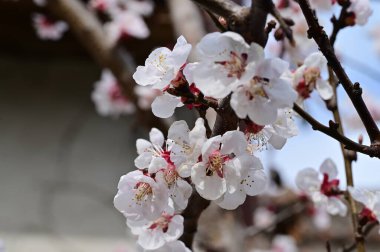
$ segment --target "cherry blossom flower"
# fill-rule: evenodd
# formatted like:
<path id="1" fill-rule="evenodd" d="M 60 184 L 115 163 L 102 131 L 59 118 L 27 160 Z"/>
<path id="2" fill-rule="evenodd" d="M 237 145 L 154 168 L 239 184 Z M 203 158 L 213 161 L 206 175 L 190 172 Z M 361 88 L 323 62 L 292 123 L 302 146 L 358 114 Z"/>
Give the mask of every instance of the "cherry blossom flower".
<path id="1" fill-rule="evenodd" d="M 223 196 L 216 200 L 216 203 L 221 207 L 228 210 L 232 210 L 244 203 L 247 195 L 251 196 L 255 196 L 261 193 L 266 189 L 267 181 L 267 177 L 263 170 L 263 167 L 260 160 L 257 157 L 248 155 L 244 157 L 245 161 L 242 161 L 243 157 L 235 161 L 236 162 L 240 163 L 240 167 L 239 167 L 239 163 L 236 167 L 240 168 L 240 179 L 238 184 L 234 184 L 234 181 L 227 181 L 227 185 L 229 187 Z"/>
<path id="2" fill-rule="evenodd" d="M 108 116 L 117 117 L 121 115 L 128 114 L 132 114 L 136 111 L 134 104 L 125 97 L 122 93 L 119 84 L 115 78 L 109 70 L 103 70 L 101 80 L 95 83 L 95 88 L 91 96 L 96 106 L 98 113 L 103 116 Z"/>
<path id="3" fill-rule="evenodd" d="M 112 44 L 116 43 L 119 39 L 124 38 L 131 36 L 139 39 L 143 39 L 147 38 L 150 34 L 150 32 L 144 21 L 142 17 L 131 11 L 123 11 L 123 12 L 115 16 L 111 22 L 106 23 L 105 28 L 107 35 L 108 39 Z"/>
<path id="4" fill-rule="evenodd" d="M 47 40 L 58 40 L 62 37 L 64 32 L 68 30 L 68 26 L 65 22 L 61 21 L 54 21 L 50 19 L 46 16 L 41 14 L 36 13 L 32 15 L 33 23 L 33 24 L 36 30 L 37 34 L 40 39 Z"/>
<path id="5" fill-rule="evenodd" d="M 294 121 L 293 111 L 289 109 L 279 109 L 278 111 L 277 120 L 272 124 L 264 126 L 261 126 L 249 121 L 246 122 L 245 133 L 249 143 L 249 147 L 252 153 L 257 150 L 261 150 L 265 147 L 266 148 L 268 143 L 276 149 L 282 149 L 288 139 L 298 134 L 298 129 Z"/>
<path id="6" fill-rule="evenodd" d="M 136 143 L 137 151 L 139 155 L 135 160 L 135 166 L 140 169 L 148 168 L 149 173 L 154 173 L 158 171 L 163 167 L 167 167 L 167 160 L 170 159 L 170 151 L 164 146 L 165 140 L 163 133 L 159 130 L 155 128 L 152 128 L 149 135 L 150 142 L 144 139 L 137 139 Z"/>
<path id="7" fill-rule="evenodd" d="M 287 107 L 291 107 L 296 100 L 297 96 L 296 92 L 291 88 L 290 81 L 286 78 L 282 78 L 281 76 L 288 68 L 288 63 L 278 58 L 272 59 L 263 59 L 258 61 L 257 64 L 252 67 L 253 69 L 250 79 L 245 83 L 239 86 L 231 96 L 231 106 L 239 118 L 245 118 L 248 116 L 255 124 L 262 125 L 270 124 L 276 121 L 278 113 L 278 109 Z"/>
<path id="8" fill-rule="evenodd" d="M 138 239 L 137 244 L 147 251 L 156 250 L 163 247 L 167 243 L 175 241 L 183 234 L 183 230 L 184 228 L 183 224 L 184 218 L 180 215 L 174 213 L 174 209 L 168 206 L 166 211 L 162 212 L 161 216 L 154 220 L 146 220 L 134 221 L 127 218 L 127 224 L 130 229 L 134 235 L 138 235 Z"/>
<path id="9" fill-rule="evenodd" d="M 354 199 L 364 205 L 364 207 L 360 213 L 359 215 L 362 220 L 363 221 L 367 222 L 374 221 L 379 221 L 380 219 L 380 191 L 376 191 L 374 192 L 364 189 L 360 189 L 349 186 L 348 190 Z M 380 229 L 379 232 L 380 234 Z"/>
<path id="10" fill-rule="evenodd" d="M 371 7 L 370 2 L 369 0 L 350 0 L 351 4 L 347 10 L 348 12 L 352 12 L 354 15 L 354 19 L 356 24 L 361 25 L 361 26 L 366 24 L 368 20 L 368 19 L 373 13 L 373 11 Z"/>
<path id="11" fill-rule="evenodd" d="M 133 76 L 137 84 L 144 86 L 152 86 L 152 88 L 164 91 L 171 85 L 176 86 L 183 84 L 184 78 L 182 73 L 182 69 L 185 64 L 191 50 L 191 46 L 182 35 L 177 40 L 177 42 L 172 51 L 164 47 L 158 48 L 153 51 L 145 62 L 145 66 L 138 66 L 136 71 Z M 155 99 L 152 104 L 152 112 L 157 116 L 163 118 L 169 117 L 173 114 L 176 107 L 183 105 L 180 98 L 164 92 L 165 93 Z"/>
<path id="12" fill-rule="evenodd" d="M 222 136 L 218 135 L 207 140 L 202 148 L 202 161 L 194 165 L 191 171 L 191 177 L 197 191 L 204 198 L 210 200 L 216 200 L 221 198 L 218 203 L 221 207 L 228 209 L 233 209 L 244 202 L 245 194 L 254 195 L 261 192 L 262 182 L 261 164 L 257 159 L 247 153 L 247 142 L 243 133 L 238 131 L 228 131 Z M 236 196 L 232 196 L 235 192 Z"/>
<path id="13" fill-rule="evenodd" d="M 168 205 L 169 193 L 167 186 L 154 180 L 150 175 L 139 170 L 135 170 L 121 177 L 118 186 L 118 192 L 114 199 L 114 205 L 126 218 L 132 221 L 151 220 L 155 220 L 161 216 L 161 213 L 165 210 Z"/>
<path id="14" fill-rule="evenodd" d="M 173 123 L 169 129 L 168 134 L 168 138 L 171 141 L 170 146 L 171 151 L 170 156 L 171 161 L 174 163 L 180 176 L 183 177 L 189 177 L 191 174 L 191 169 L 193 165 L 198 162 L 201 152 L 202 147 L 207 140 L 206 135 L 206 130 L 204 125 L 204 121 L 202 118 L 198 118 L 195 124 L 195 127 L 190 131 L 186 122 L 184 121 L 178 121 Z"/>
<path id="15" fill-rule="evenodd" d="M 326 208 L 327 212 L 333 215 L 338 215 L 345 216 L 347 212 L 347 207 L 340 199 L 341 192 L 339 188 L 339 180 L 336 178 L 338 173 L 337 169 L 334 163 L 331 159 L 326 159 L 322 164 L 319 171 L 323 176 L 322 181 L 319 177 L 319 173 L 312 168 L 307 168 L 302 170 L 297 174 L 296 181 L 297 186 L 310 197 L 317 206 L 324 207 Z"/>
<path id="16" fill-rule="evenodd" d="M 315 52 L 306 58 L 303 65 L 298 68 L 295 72 L 293 78 L 293 88 L 297 91 L 299 96 L 298 103 L 302 103 L 302 101 L 310 97 L 310 94 L 315 88 L 318 92 L 322 99 L 327 100 L 332 98 L 333 94 L 332 88 L 327 81 L 322 78 L 322 73 L 327 71 L 327 61 L 323 54 L 319 52 Z"/>
<path id="17" fill-rule="evenodd" d="M 116 11 L 118 7 L 118 0 L 90 0 L 88 4 L 90 7 L 91 8 L 101 12 L 107 12 L 112 13 Z"/>
<path id="18" fill-rule="evenodd" d="M 239 34 L 232 32 L 228 32 L 222 33 L 218 32 L 214 32 L 203 37 L 197 46 L 197 51 L 199 55 L 200 62 L 195 67 L 193 71 L 193 78 L 196 85 L 206 96 L 210 96 L 216 98 L 224 98 L 237 87 L 237 85 L 248 80 L 252 77 L 252 65 L 258 60 L 262 58 L 264 53 L 262 47 L 255 43 L 253 43 L 249 46 Z"/>

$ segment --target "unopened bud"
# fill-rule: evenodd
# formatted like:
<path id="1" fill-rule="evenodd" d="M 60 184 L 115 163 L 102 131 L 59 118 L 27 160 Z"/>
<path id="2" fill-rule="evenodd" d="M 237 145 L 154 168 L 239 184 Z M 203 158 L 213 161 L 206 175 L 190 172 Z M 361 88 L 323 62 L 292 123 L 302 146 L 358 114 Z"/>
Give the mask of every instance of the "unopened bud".
<path id="1" fill-rule="evenodd" d="M 283 30 L 280 28 L 279 28 L 275 31 L 274 36 L 274 38 L 278 41 L 283 40 L 285 35 Z"/>
<path id="2" fill-rule="evenodd" d="M 362 134 L 360 134 L 358 138 L 358 140 L 359 144 L 363 144 L 363 139 L 364 139 Z"/>

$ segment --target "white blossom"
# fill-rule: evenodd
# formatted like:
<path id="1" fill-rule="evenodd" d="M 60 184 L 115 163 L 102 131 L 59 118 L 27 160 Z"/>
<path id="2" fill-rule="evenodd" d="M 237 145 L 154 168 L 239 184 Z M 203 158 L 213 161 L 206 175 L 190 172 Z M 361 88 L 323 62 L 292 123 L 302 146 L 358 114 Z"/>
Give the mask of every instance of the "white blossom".
<path id="1" fill-rule="evenodd" d="M 131 11 L 123 11 L 114 17 L 114 19 L 105 25 L 105 30 L 107 34 L 107 39 L 112 45 L 122 38 L 125 38 L 131 36 L 139 39 L 143 39 L 147 38 L 150 34 L 150 32 L 142 17 Z"/>
<path id="2" fill-rule="evenodd" d="M 68 26 L 65 22 L 61 21 L 54 21 L 50 19 L 44 15 L 35 13 L 32 17 L 33 21 L 33 25 L 36 30 L 37 34 L 40 39 L 47 40 L 58 40 L 62 37 L 64 32 L 68 30 Z"/>
<path id="3" fill-rule="evenodd" d="M 327 61 L 321 52 L 316 52 L 311 54 L 305 59 L 304 64 L 297 69 L 294 74 L 293 79 L 293 88 L 297 91 L 299 96 L 298 101 L 300 104 L 305 99 L 309 98 L 311 92 L 315 89 L 317 90 L 322 99 L 326 100 L 331 99 L 333 95 L 333 91 L 331 85 L 327 81 L 323 79 L 322 74 L 323 73 L 327 72 Z"/>
<path id="4" fill-rule="evenodd" d="M 370 191 L 365 189 L 357 188 L 356 188 L 349 186 L 348 189 L 349 192 L 354 199 L 364 205 L 364 207 L 359 215 L 362 218 L 366 218 L 366 221 L 379 221 L 380 219 L 380 191 Z M 379 232 L 380 234 L 380 229 Z"/>
<path id="5" fill-rule="evenodd" d="M 180 215 L 174 213 L 174 209 L 168 206 L 157 219 L 153 220 L 146 220 L 134 221 L 127 218 L 127 224 L 130 229 L 134 235 L 138 235 L 138 239 L 137 244 L 146 250 L 150 251 L 159 249 L 165 246 L 165 244 L 175 241 L 183 234 L 183 230 L 184 228 L 183 224 L 184 218 Z"/>
<path id="6" fill-rule="evenodd" d="M 371 7 L 370 2 L 369 0 L 350 0 L 351 4 L 347 10 L 349 12 L 355 13 L 354 14 L 355 23 L 359 25 L 364 25 L 367 23 L 368 19 L 373 13 L 373 11 Z"/>
<path id="7" fill-rule="evenodd" d="M 203 145 L 207 139 L 206 136 L 206 130 L 204 125 L 204 121 L 202 118 L 198 118 L 195 124 L 195 127 L 190 131 L 186 122 L 184 121 L 178 121 L 173 123 L 169 129 L 168 134 L 168 138 L 171 142 L 171 149 L 170 158 L 177 168 L 178 173 L 182 177 L 189 177 L 191 174 L 191 168 L 194 164 L 198 162 L 198 159 L 201 154 L 201 150 Z"/>
<path id="8" fill-rule="evenodd" d="M 145 62 L 145 66 L 138 66 L 136 72 L 132 75 L 137 84 L 144 86 L 150 86 L 155 89 L 163 91 L 171 85 L 177 86 L 183 83 L 184 78 L 181 70 L 186 63 L 188 57 L 191 50 L 191 46 L 182 35 L 177 40 L 177 42 L 172 51 L 170 49 L 163 47 L 155 49 L 149 56 Z M 173 114 L 176 107 L 183 105 L 180 98 L 164 92 L 163 95 L 156 97 L 152 104 L 152 111 L 154 115 L 163 118 L 168 118 Z"/>
<path id="9" fill-rule="evenodd" d="M 132 221 L 151 220 L 155 220 L 161 216 L 161 213 L 168 207 L 169 193 L 167 186 L 162 183 L 156 182 L 153 178 L 139 170 L 135 170 L 121 177 L 118 186 L 118 192 L 114 199 L 114 206 L 128 219 Z"/>
<path id="10" fill-rule="evenodd" d="M 270 124 L 276 121 L 278 112 L 278 109 L 292 106 L 297 97 L 296 93 L 291 87 L 289 80 L 286 78 L 282 78 L 282 74 L 288 69 L 288 63 L 278 58 L 272 59 L 263 59 L 253 66 L 253 71 L 249 80 L 245 83 L 239 86 L 231 96 L 231 106 L 234 110 L 239 118 L 244 118 L 248 116 L 253 122 L 259 125 L 265 125 Z"/>
<path id="11" fill-rule="evenodd" d="M 338 215 L 345 216 L 347 212 L 347 206 L 341 201 L 339 197 L 341 194 L 339 187 L 339 180 L 336 178 L 338 173 L 337 169 L 334 163 L 331 159 L 326 159 L 322 164 L 320 168 L 320 172 L 323 176 L 323 181 L 319 177 L 319 173 L 312 168 L 307 168 L 302 170 L 297 174 L 296 181 L 297 186 L 310 197 L 314 203 L 318 206 L 326 208 L 327 212 L 333 215 Z"/>
<path id="12" fill-rule="evenodd" d="M 220 199 L 216 202 L 222 207 L 228 209 L 233 209 L 244 202 L 246 194 L 253 195 L 260 193 L 263 188 L 263 181 L 265 177 L 262 172 L 261 164 L 258 159 L 248 154 L 247 149 L 247 142 L 243 133 L 238 131 L 228 131 L 222 136 L 218 135 L 207 140 L 202 148 L 202 161 L 194 165 L 191 171 L 191 177 L 197 191 L 204 198 L 210 200 L 215 200 Z"/>
<path id="13" fill-rule="evenodd" d="M 132 75 L 137 84 L 144 86 L 152 86 L 152 88 L 163 90 L 165 88 L 176 78 L 181 68 L 185 64 L 191 49 L 191 46 L 182 35 L 177 40 L 177 42 L 172 51 L 170 49 L 163 47 L 155 49 L 148 57 L 145 62 L 145 66 L 138 66 L 136 72 Z"/>
<path id="14" fill-rule="evenodd" d="M 198 88 L 207 96 L 210 96 L 216 98 L 224 98 L 241 83 L 246 81 L 252 77 L 252 64 L 261 59 L 264 53 L 262 47 L 255 43 L 248 45 L 239 34 L 232 32 L 227 32 L 223 33 L 217 32 L 216 32 L 205 35 L 197 46 L 197 51 L 199 55 L 200 62 L 194 67 L 193 74 L 193 79 Z"/>
<path id="15" fill-rule="evenodd" d="M 133 103 L 124 96 L 121 91 L 119 84 L 115 78 L 109 70 L 103 70 L 101 78 L 98 82 L 95 83 L 95 87 L 91 96 L 96 106 L 98 113 L 103 116 L 108 116 L 117 117 L 121 115 L 128 114 L 133 114 L 136 109 Z"/>

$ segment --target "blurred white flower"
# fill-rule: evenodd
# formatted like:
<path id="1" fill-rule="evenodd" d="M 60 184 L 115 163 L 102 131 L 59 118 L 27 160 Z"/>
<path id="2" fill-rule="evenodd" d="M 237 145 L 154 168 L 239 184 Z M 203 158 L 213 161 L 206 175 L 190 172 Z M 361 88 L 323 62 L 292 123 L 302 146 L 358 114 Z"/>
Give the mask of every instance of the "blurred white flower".
<path id="1" fill-rule="evenodd" d="M 68 26 L 65 22 L 61 21 L 54 21 L 50 19 L 46 16 L 42 14 L 41 14 L 36 13 L 32 15 L 33 25 L 36 31 L 39 38 L 45 40 L 58 40 L 62 37 L 64 32 L 68 30 Z"/>
<path id="2" fill-rule="evenodd" d="M 319 177 L 319 173 L 315 169 L 311 168 L 307 168 L 300 171 L 297 175 L 296 179 L 296 183 L 299 189 L 306 193 L 317 206 L 326 208 L 326 211 L 333 215 L 338 215 L 345 216 L 347 213 L 347 207 L 342 201 L 339 196 L 342 194 L 339 188 L 339 181 L 337 177 L 338 172 L 334 162 L 330 159 L 326 159 L 322 164 L 319 170 L 323 177 L 323 181 Z"/>
<path id="3" fill-rule="evenodd" d="M 95 85 L 93 92 L 91 96 L 94 103 L 99 114 L 103 116 L 107 116 L 116 117 L 123 115 L 133 114 L 136 109 L 133 103 L 126 98 L 123 94 L 117 81 L 109 70 L 103 70 L 101 78 Z"/>

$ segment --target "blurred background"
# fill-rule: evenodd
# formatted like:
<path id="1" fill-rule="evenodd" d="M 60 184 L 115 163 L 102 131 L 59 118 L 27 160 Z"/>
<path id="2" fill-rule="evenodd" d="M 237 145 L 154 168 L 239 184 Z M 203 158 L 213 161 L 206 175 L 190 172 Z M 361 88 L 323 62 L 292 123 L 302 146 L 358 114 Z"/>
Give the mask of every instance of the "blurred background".
<path id="1" fill-rule="evenodd" d="M 125 218 L 114 209 L 112 202 L 120 176 L 135 168 L 132 162 L 136 156 L 135 141 L 138 137 L 147 137 L 148 129 L 137 125 L 133 115 L 116 118 L 103 117 L 98 114 L 91 99 L 94 84 L 100 77 L 102 69 L 96 64 L 70 30 L 58 41 L 44 41 L 38 38 L 32 23 L 32 13 L 45 11 L 28 0 L 0 0 L 0 7 L 0 155 L 0 238 L 4 251 L 17 252 L 76 252 L 89 251 L 119 252 L 136 251 L 134 237 L 126 231 Z M 212 206 L 207 212 L 202 222 L 212 230 L 201 228 L 200 235 L 208 238 L 210 244 L 203 244 L 199 237 L 199 249 L 203 251 L 242 251 L 237 241 L 244 240 L 247 252 L 255 248 L 270 249 L 272 235 L 254 228 L 243 232 L 242 226 L 252 224 L 255 217 L 252 210 L 258 205 L 275 205 L 278 211 L 299 199 L 287 187 L 294 189 L 294 179 L 298 171 L 306 167 L 318 168 L 325 158 L 330 157 L 337 163 L 344 186 L 344 171 L 338 143 L 319 133 L 312 131 L 309 126 L 300 122 L 300 135 L 289 140 L 282 151 L 269 150 L 261 154 L 268 173 L 270 168 L 276 170 L 281 182 L 277 180 L 277 186 L 286 191 L 281 197 L 270 195 L 248 201 L 247 206 L 234 212 L 225 212 Z M 350 28 L 340 33 L 337 43 L 337 50 L 353 80 L 361 82 L 363 89 L 371 95 L 374 107 L 378 107 L 380 68 L 379 56 L 375 51 L 376 45 L 370 34 L 373 29 L 380 29 L 380 4 L 373 2 L 374 13 L 367 26 Z M 335 218 L 331 220 L 323 214 L 319 222 L 330 226 L 333 221 L 332 230 L 317 232 L 312 230 L 306 207 L 292 209 L 294 216 L 276 227 L 279 234 L 291 234 L 299 241 L 300 251 L 325 251 L 324 241 L 334 239 L 338 247 L 348 243 L 352 231 L 348 218 Z M 156 1 L 153 14 L 145 19 L 151 33 L 148 39 L 140 40 L 131 38 L 124 42 L 137 64 L 142 64 L 153 48 L 160 46 L 173 46 L 177 35 L 171 14 L 166 1 Z M 359 154 L 359 162 L 354 165 L 355 180 L 359 186 L 379 190 L 380 167 L 378 161 Z M 315 99 L 306 105 L 315 116 L 326 123 L 331 116 L 324 109 L 322 101 Z M 355 119 L 348 101 L 342 91 L 340 99 L 348 125 Z M 347 128 L 350 137 L 354 139 L 364 132 L 362 126 Z M 374 230 L 371 240 L 372 251 L 380 251 L 379 237 Z M 176 118 L 192 121 L 195 117 L 190 113 L 180 109 Z M 211 22 L 206 18 L 205 31 L 215 30 Z M 266 211 L 255 220 L 266 220 Z M 327 30 L 329 14 L 323 14 L 326 19 Z M 195 40 L 198 31 L 193 31 Z M 219 222 L 215 225 L 215 215 Z"/>

